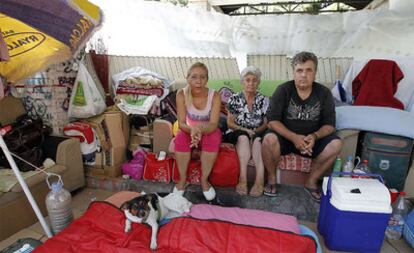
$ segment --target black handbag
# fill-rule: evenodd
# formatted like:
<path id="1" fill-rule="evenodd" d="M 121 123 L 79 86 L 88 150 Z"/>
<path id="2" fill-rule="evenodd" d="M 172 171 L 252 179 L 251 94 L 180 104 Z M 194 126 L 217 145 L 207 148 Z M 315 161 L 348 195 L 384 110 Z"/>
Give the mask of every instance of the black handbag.
<path id="1" fill-rule="evenodd" d="M 15 154 L 23 159 L 36 166 L 40 166 L 42 163 L 44 158 L 41 146 L 44 141 L 45 137 L 51 133 L 51 128 L 44 125 L 41 119 L 32 119 L 25 114 L 17 119 L 11 126 L 11 130 L 6 133 L 3 138 L 10 152 Z M 35 168 L 15 157 L 13 157 L 20 171 L 27 171 L 34 170 Z M 10 166 L 5 156 L 3 150 L 0 153 L 0 166 L 10 168 Z"/>

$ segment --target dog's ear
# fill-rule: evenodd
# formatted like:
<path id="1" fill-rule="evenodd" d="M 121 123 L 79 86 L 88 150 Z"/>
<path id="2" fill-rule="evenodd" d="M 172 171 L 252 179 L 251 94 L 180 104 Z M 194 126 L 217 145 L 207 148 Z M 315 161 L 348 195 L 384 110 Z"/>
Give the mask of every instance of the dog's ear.
<path id="1" fill-rule="evenodd" d="M 124 202 L 121 206 L 120 209 L 124 211 L 125 210 L 129 209 L 129 201 Z"/>
<path id="2" fill-rule="evenodd" d="M 152 206 L 155 211 L 159 211 L 158 210 L 157 204 L 159 203 L 158 196 L 156 194 L 152 194 L 150 200 Z"/>

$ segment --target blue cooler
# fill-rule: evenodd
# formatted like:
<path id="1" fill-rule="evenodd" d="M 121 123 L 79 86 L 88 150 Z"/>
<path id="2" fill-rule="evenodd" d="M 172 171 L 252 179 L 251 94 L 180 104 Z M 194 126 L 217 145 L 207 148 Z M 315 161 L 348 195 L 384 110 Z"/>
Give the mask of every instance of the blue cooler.
<path id="1" fill-rule="evenodd" d="M 358 252 L 379 252 L 383 243 L 385 232 L 392 210 L 390 203 L 390 195 L 386 186 L 376 179 L 341 177 L 334 177 L 325 177 L 323 181 L 323 193 L 321 201 L 318 223 L 318 231 L 324 238 L 325 244 L 330 250 Z M 335 173 L 332 175 L 339 174 L 345 174 L 343 173 Z"/>

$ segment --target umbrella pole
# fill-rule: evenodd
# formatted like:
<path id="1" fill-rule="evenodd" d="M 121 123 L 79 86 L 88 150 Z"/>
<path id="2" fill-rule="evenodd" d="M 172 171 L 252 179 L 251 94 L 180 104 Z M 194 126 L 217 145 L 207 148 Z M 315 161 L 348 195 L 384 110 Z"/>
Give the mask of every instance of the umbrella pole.
<path id="1" fill-rule="evenodd" d="M 34 210 L 37 217 L 40 222 L 43 229 L 48 237 L 50 238 L 53 236 L 50 229 L 45 220 L 43 216 L 26 183 L 20 172 L 5 143 L 1 134 L 0 135 L 0 147 L 3 151 L 12 169 L 18 180 L 33 209 Z"/>

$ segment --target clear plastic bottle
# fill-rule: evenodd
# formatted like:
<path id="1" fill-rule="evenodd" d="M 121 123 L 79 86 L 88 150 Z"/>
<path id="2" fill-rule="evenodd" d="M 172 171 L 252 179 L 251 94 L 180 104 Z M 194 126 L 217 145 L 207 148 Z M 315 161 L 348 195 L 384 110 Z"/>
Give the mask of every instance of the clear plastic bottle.
<path id="1" fill-rule="evenodd" d="M 51 191 L 47 194 L 46 199 L 46 206 L 48 213 L 51 227 L 54 234 L 56 234 L 63 230 L 65 227 L 71 223 L 73 219 L 73 215 L 71 205 L 71 194 L 67 190 L 63 188 L 63 183 L 60 176 L 56 175 L 60 178 L 57 182 L 53 182 L 51 186 L 48 180 L 50 176 L 47 178 L 47 182 Z"/>
<path id="2" fill-rule="evenodd" d="M 371 172 L 368 166 L 368 160 L 363 160 L 361 163 L 356 166 L 353 170 L 354 173 L 364 174 L 371 173 Z"/>
<path id="3" fill-rule="evenodd" d="M 353 160 L 353 156 L 351 155 L 347 157 L 347 161 L 344 164 L 342 170 L 344 172 L 352 172 L 354 168 Z M 349 177 L 349 175 L 345 175 L 345 177 Z"/>
<path id="4" fill-rule="evenodd" d="M 405 197 L 405 192 L 401 192 L 396 202 L 393 206 L 393 209 L 392 214 L 385 232 L 386 238 L 396 240 L 401 238 L 405 221 L 405 219 L 408 213 L 408 209 Z"/>

